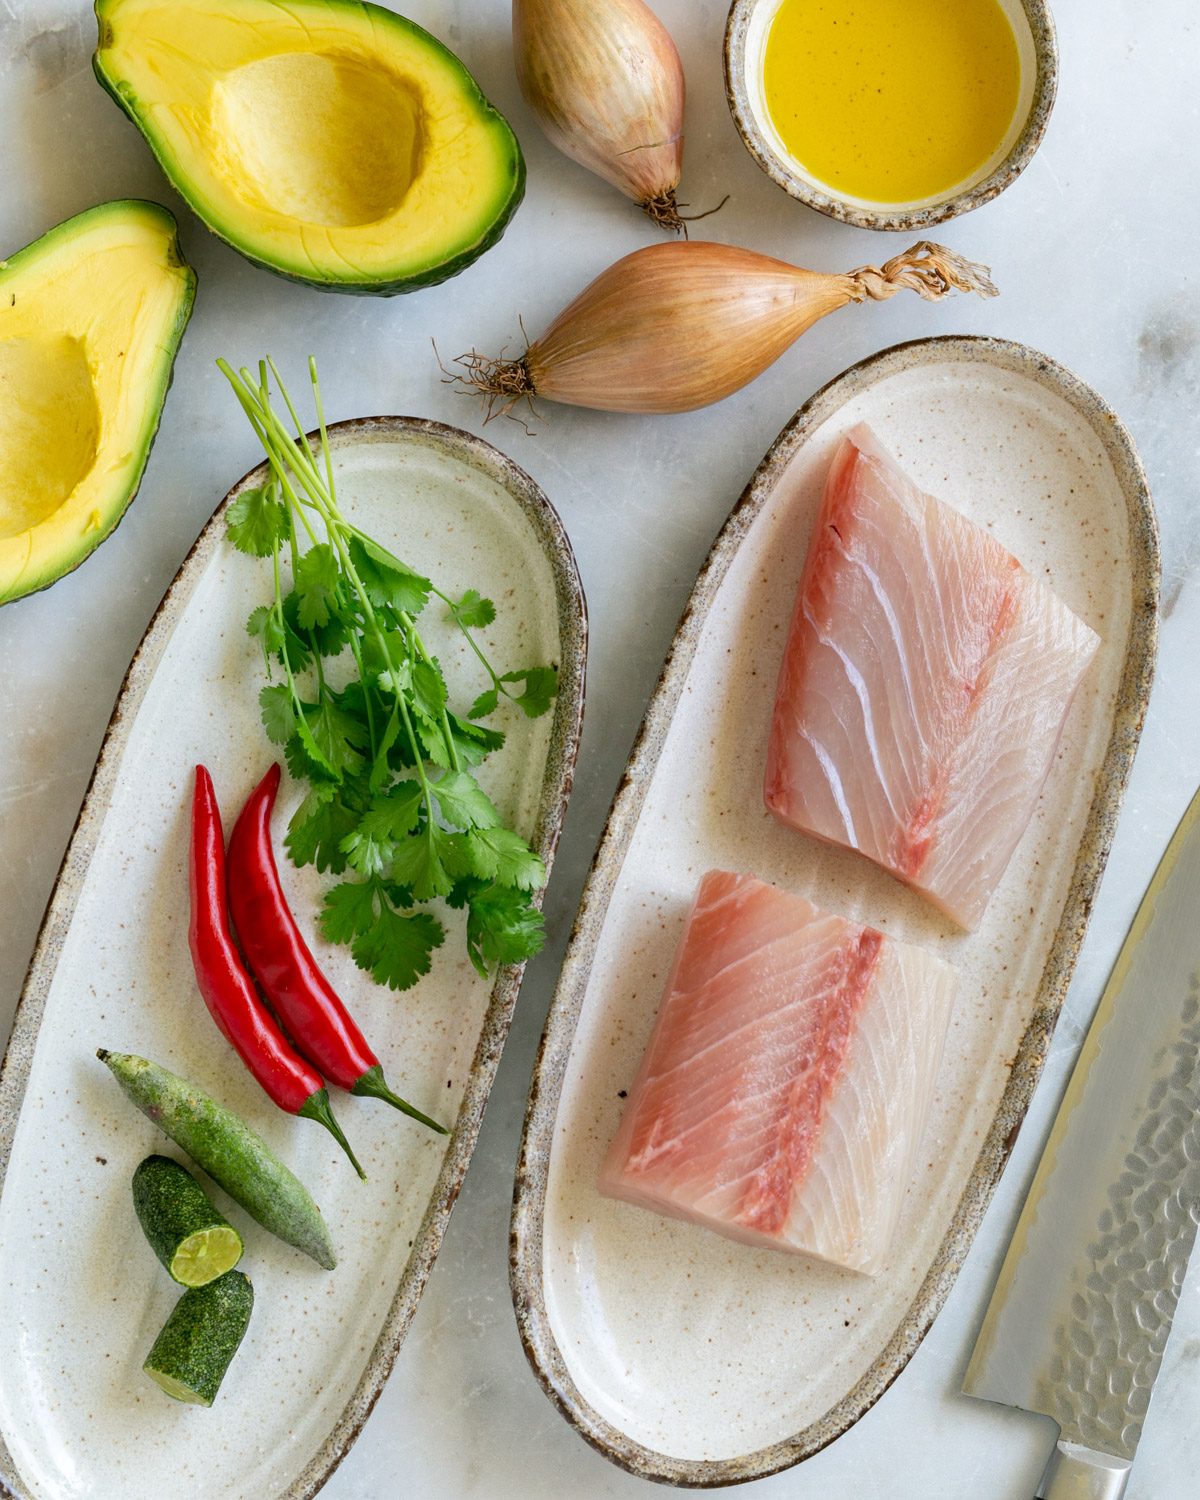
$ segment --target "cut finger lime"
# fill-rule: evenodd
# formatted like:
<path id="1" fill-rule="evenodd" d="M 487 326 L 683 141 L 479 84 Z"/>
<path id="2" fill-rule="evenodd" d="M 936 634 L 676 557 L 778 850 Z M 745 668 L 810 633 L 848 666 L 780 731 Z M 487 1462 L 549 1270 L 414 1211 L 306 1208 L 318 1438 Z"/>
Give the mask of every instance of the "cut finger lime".
<path id="1" fill-rule="evenodd" d="M 152 1347 L 142 1369 L 173 1400 L 210 1407 L 249 1325 L 254 1300 L 251 1282 L 240 1272 L 234 1271 L 210 1283 L 185 1291 Z"/>
<path id="2" fill-rule="evenodd" d="M 194 1178 L 177 1161 L 157 1155 L 146 1158 L 135 1171 L 132 1186 L 135 1209 L 149 1244 L 172 1278 L 189 1289 L 204 1286 L 234 1268 L 242 1257 L 243 1244 L 240 1234 L 218 1212 Z"/>

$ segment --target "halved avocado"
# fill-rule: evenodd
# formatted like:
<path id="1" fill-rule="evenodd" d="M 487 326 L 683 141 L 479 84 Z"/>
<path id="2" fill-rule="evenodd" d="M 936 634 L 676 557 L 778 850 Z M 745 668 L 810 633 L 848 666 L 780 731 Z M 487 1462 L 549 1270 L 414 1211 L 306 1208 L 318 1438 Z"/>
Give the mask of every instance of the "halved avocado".
<path id="1" fill-rule="evenodd" d="M 516 137 L 457 57 L 422 28 L 382 7 L 350 0 L 96 0 L 100 42 L 93 63 L 99 80 L 141 130 L 171 182 L 208 227 L 254 263 L 324 290 L 391 295 L 439 282 L 461 271 L 498 240 L 524 194 L 524 163 Z"/>
<path id="2" fill-rule="evenodd" d="M 102 204 L 62 223 L 0 265 L 0 605 L 46 587 L 80 564 L 115 528 L 136 493 L 158 425 L 175 357 L 193 305 L 196 280 L 179 251 L 176 222 L 165 208 L 135 199 Z"/>

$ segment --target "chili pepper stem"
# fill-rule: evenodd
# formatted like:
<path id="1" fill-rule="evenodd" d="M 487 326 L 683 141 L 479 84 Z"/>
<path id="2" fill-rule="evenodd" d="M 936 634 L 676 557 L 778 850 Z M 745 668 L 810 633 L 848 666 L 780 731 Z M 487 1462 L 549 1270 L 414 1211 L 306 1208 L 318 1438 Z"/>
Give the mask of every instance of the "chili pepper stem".
<path id="1" fill-rule="evenodd" d="M 358 1161 L 331 1109 L 327 1091 L 323 1088 L 314 1092 L 305 1102 L 297 1112 L 300 1117 L 316 1120 L 328 1130 L 345 1152 L 361 1180 L 367 1181 L 367 1175 Z"/>
<path id="2" fill-rule="evenodd" d="M 442 1135 L 450 1134 L 448 1129 L 412 1106 L 389 1087 L 383 1074 L 381 1066 L 377 1064 L 362 1075 L 350 1091 L 354 1095 L 370 1097 L 382 1100 L 406 1115 Z"/>

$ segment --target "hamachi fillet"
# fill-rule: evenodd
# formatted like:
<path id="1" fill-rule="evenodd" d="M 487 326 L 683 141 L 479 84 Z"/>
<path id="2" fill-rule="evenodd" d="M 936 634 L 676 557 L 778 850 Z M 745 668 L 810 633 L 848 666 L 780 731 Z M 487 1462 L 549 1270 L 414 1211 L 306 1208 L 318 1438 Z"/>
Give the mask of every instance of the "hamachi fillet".
<path id="1" fill-rule="evenodd" d="M 828 912 L 752 876 L 715 871 L 704 876 L 679 946 L 652 1036 L 600 1176 L 600 1192 L 752 1244 L 805 1253 L 866 1274 L 878 1272 L 892 1239 L 929 1109 L 950 1013 L 955 974 L 947 964 L 920 949 Z"/>
<path id="2" fill-rule="evenodd" d="M 910 482 L 865 426 L 851 430 L 834 457 L 800 585 L 779 679 L 764 782 L 765 804 L 781 821 L 824 840 L 858 850 L 915 888 L 966 930 L 976 928 L 1033 813 L 1074 695 L 1099 644 L 1099 637 L 985 531 Z"/>

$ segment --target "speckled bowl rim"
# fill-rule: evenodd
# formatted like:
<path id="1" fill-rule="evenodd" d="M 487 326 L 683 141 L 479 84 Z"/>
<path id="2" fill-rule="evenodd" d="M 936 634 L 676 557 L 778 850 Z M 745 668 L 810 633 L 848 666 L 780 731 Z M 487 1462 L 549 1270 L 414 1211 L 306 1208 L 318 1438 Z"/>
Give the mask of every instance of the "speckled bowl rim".
<path id="1" fill-rule="evenodd" d="M 1056 99 L 1059 66 L 1056 30 L 1047 0 L 1019 0 L 1030 26 L 1037 65 L 1032 102 L 1024 127 L 1006 157 L 981 182 L 935 203 L 912 209 L 867 208 L 822 190 L 788 168 L 768 146 L 751 107 L 746 81 L 746 41 L 751 17 L 759 7 L 774 0 L 734 0 L 728 15 L 723 49 L 725 90 L 729 109 L 745 146 L 765 174 L 792 197 L 831 218 L 858 228 L 911 232 L 921 232 L 979 207 L 995 198 L 1022 174 L 1042 141 Z"/>
<path id="2" fill-rule="evenodd" d="M 80 812 L 44 916 L 0 1071 L 0 1191 L 7 1173 L 14 1136 L 53 975 L 117 781 L 131 727 L 171 637 L 222 540 L 226 508 L 244 491 L 267 481 L 265 462 L 239 479 L 209 519 L 165 593 L 135 653 L 120 690 Z M 573 785 L 584 708 L 588 630 L 586 599 L 573 551 L 560 517 L 537 483 L 519 466 L 485 440 L 452 426 L 412 416 L 379 416 L 336 422 L 327 429 L 333 449 L 408 438 L 472 467 L 501 486 L 524 513 L 551 564 L 557 600 L 561 653 L 559 682 L 542 791 L 532 843 L 550 870 Z M 437 1256 L 476 1143 L 523 977 L 524 965 L 502 969 L 493 986 L 466 1087 L 439 1176 L 394 1297 L 362 1375 L 328 1438 L 278 1499 L 307 1500 L 321 1489 L 356 1441 L 392 1369 Z M 0 1438 L 0 1494 L 26 1500 L 28 1495 L 7 1446 Z"/>
<path id="3" fill-rule="evenodd" d="M 586 885 L 533 1072 L 516 1175 L 510 1234 L 510 1283 L 520 1336 L 534 1374 L 560 1413 L 602 1455 L 638 1476 L 682 1487 L 707 1488 L 752 1481 L 793 1466 L 824 1448 L 860 1419 L 905 1368 L 949 1294 L 1006 1163 L 1041 1072 L 1090 916 L 1149 701 L 1157 646 L 1160 573 L 1157 524 L 1145 474 L 1127 429 L 1102 397 L 1060 364 L 1026 346 L 992 337 L 942 336 L 900 344 L 857 363 L 813 395 L 777 437 L 713 544 L 681 620 L 616 795 Z M 903 371 L 951 362 L 983 363 L 1027 377 L 1064 399 L 1084 416 L 1100 440 L 1128 503 L 1133 596 L 1128 648 L 1114 709 L 1113 729 L 1097 781 L 1064 909 L 1042 975 L 1035 1011 L 1020 1043 L 1000 1105 L 939 1250 L 909 1310 L 865 1376 L 822 1417 L 788 1439 L 730 1459 L 681 1460 L 641 1445 L 610 1423 L 582 1396 L 567 1367 L 548 1317 L 543 1272 L 543 1220 L 558 1107 L 594 954 L 626 853 L 708 615 L 737 550 L 770 497 L 782 472 L 811 433 L 866 387 Z"/>

